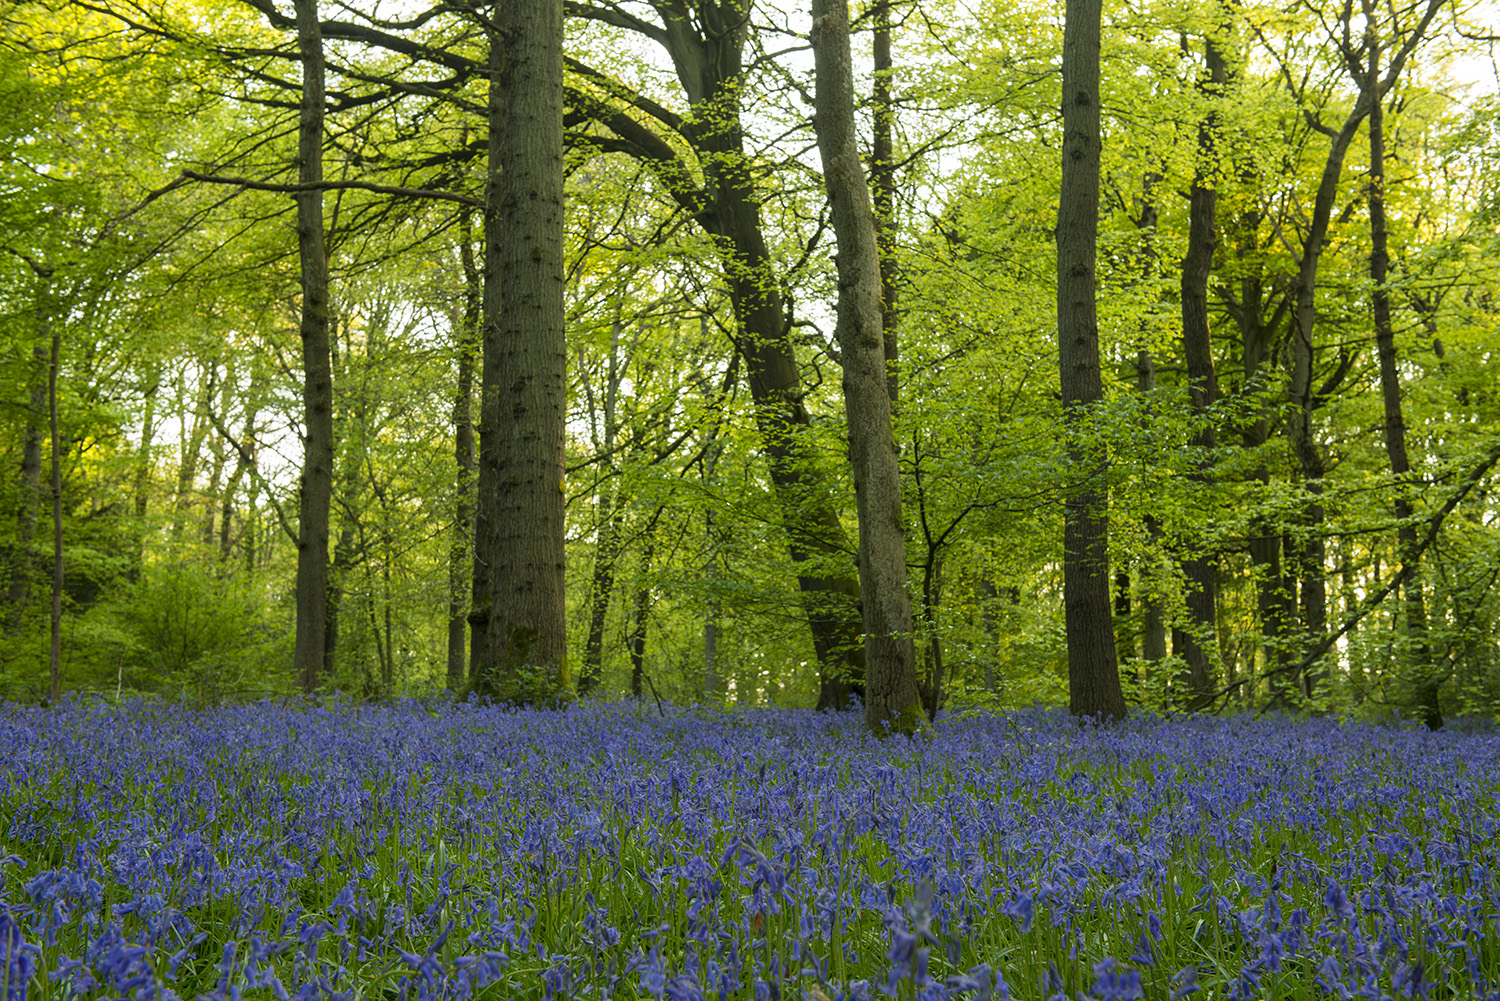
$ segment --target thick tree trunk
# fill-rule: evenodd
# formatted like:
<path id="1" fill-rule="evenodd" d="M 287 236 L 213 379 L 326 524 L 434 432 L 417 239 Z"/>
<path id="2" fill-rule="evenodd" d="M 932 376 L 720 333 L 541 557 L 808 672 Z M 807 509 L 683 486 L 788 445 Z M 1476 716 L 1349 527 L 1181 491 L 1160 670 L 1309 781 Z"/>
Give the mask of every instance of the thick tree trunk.
<path id="1" fill-rule="evenodd" d="M 23 442 L 19 493 L 16 511 L 17 537 L 11 555 L 7 593 L 6 632 L 12 636 L 19 630 L 26 607 L 30 603 L 34 561 L 32 553 L 41 502 L 42 441 L 45 432 L 43 421 L 49 407 L 47 384 L 48 347 L 39 340 L 32 350 L 36 374 L 32 381 Z"/>
<path id="2" fill-rule="evenodd" d="M 1199 163 L 1189 195 L 1189 241 L 1181 270 L 1181 324 L 1190 400 L 1200 426 L 1189 443 L 1201 454 L 1193 480 L 1206 485 L 1211 477 L 1212 453 L 1218 441 L 1209 414 L 1219 395 L 1208 312 L 1208 288 L 1217 237 L 1217 171 L 1214 165 L 1217 126 L 1217 112 L 1208 112 L 1198 129 Z M 1213 664 L 1217 659 L 1217 560 L 1198 543 L 1183 564 L 1189 627 L 1174 633 L 1174 642 L 1187 662 L 1187 703 L 1191 705 L 1207 693 L 1212 684 Z M 1205 41 L 1207 80 L 1200 82 L 1200 90 L 1211 98 L 1220 95 L 1227 80 L 1227 64 L 1212 36 Z"/>
<path id="3" fill-rule="evenodd" d="M 1101 0 L 1067 0 L 1062 63 L 1063 150 L 1059 216 L 1057 225 L 1059 364 L 1070 459 L 1085 481 L 1070 490 L 1064 509 L 1064 597 L 1069 668 L 1070 710 L 1074 715 L 1118 719 L 1127 715 L 1118 675 L 1110 610 L 1106 495 L 1102 486 L 1103 450 L 1078 439 L 1080 412 L 1102 399 L 1095 284 L 1100 157 L 1099 61 L 1101 26 Z"/>
<path id="4" fill-rule="evenodd" d="M 473 406 L 474 368 L 481 341 L 483 282 L 474 257 L 472 222 L 469 211 L 461 216 L 459 231 L 459 251 L 464 280 L 463 300 L 456 331 L 457 349 L 457 385 L 453 406 L 455 464 L 456 468 L 454 534 L 449 556 L 449 596 L 446 686 L 451 691 L 462 691 L 467 683 L 466 631 L 471 604 L 474 489 L 477 462 L 475 452 Z"/>
<path id="5" fill-rule="evenodd" d="M 925 725 L 916 673 L 898 461 L 892 426 L 883 330 L 880 264 L 868 185 L 856 142 L 853 109 L 853 76 L 846 0 L 812 0 L 812 31 L 816 76 L 815 124 L 838 249 L 836 260 L 839 285 L 836 334 L 842 355 L 843 388 L 859 525 L 859 577 L 865 644 L 865 705 L 867 725 L 874 732 L 909 732 Z"/>
<path id="6" fill-rule="evenodd" d="M 317 690 L 325 658 L 328 587 L 328 543 L 333 463 L 332 382 L 329 337 L 329 283 L 324 231 L 322 191 L 315 188 L 297 193 L 298 219 L 297 223 L 302 295 L 300 336 L 302 349 L 304 454 L 299 484 L 299 522 L 296 603 L 297 616 L 294 667 L 305 693 Z M 325 90 L 323 50 L 316 0 L 295 0 L 298 42 L 303 72 L 298 155 L 300 184 L 317 185 L 322 182 L 322 151 Z"/>
<path id="7" fill-rule="evenodd" d="M 487 211 L 486 264 L 497 276 L 484 301 L 486 368 L 493 356 L 498 425 L 490 429 L 493 447 L 480 461 L 494 463 L 494 493 L 478 502 L 489 510 L 495 546 L 487 554 L 492 581 L 486 660 L 472 682 L 481 696 L 529 702 L 549 702 L 566 696 L 573 688 L 567 661 L 564 577 L 564 435 L 566 395 L 563 234 L 562 0 L 510 0 L 497 6 L 499 33 L 506 44 L 499 85 L 505 99 L 490 106 L 491 129 L 499 132 L 499 176 Z"/>
<path id="8" fill-rule="evenodd" d="M 1398 520 L 1397 539 L 1401 562 L 1409 574 L 1402 588 L 1407 643 L 1406 666 L 1417 687 L 1416 702 L 1426 724 L 1432 730 L 1442 729 L 1444 721 L 1439 698 L 1439 682 L 1434 671 L 1427 633 L 1428 626 L 1424 588 L 1420 572 L 1420 548 L 1407 479 L 1411 468 L 1408 454 L 1389 290 L 1389 259 L 1385 196 L 1385 136 L 1383 102 L 1379 95 L 1379 39 L 1374 29 L 1375 15 L 1372 0 L 1364 0 L 1369 71 L 1366 89 L 1377 94 L 1372 104 L 1369 121 L 1370 167 L 1369 207 L 1372 241 L 1370 268 L 1373 290 L 1373 308 L 1379 359 L 1386 450 L 1397 490 L 1394 508 Z"/>

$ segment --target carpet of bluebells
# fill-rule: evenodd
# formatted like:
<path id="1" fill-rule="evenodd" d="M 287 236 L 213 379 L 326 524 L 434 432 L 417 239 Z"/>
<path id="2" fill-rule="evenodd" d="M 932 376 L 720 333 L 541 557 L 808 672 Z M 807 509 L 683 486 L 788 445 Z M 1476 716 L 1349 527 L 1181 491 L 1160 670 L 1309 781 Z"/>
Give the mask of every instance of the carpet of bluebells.
<path id="1" fill-rule="evenodd" d="M 929 737 L 870 740 L 858 715 L 584 704 L 552 713 L 457 705 L 187 707 L 139 702 L 122 706 L 0 707 L 0 998 L 268 998 L 967 999 L 1500 998 L 1499 736 L 1267 719 L 1137 718 L 1117 728 L 1082 727 L 1051 711 L 946 717 Z"/>

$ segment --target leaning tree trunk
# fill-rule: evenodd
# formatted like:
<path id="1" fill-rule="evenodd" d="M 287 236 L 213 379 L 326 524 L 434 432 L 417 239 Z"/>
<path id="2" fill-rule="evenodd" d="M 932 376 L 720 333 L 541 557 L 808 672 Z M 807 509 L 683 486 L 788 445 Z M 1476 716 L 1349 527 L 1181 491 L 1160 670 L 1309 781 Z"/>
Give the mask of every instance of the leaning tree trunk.
<path id="1" fill-rule="evenodd" d="M 838 249 L 836 260 L 839 287 L 836 334 L 842 355 L 844 397 L 858 517 L 860 590 L 865 643 L 866 721 L 872 732 L 909 732 L 925 725 L 916 670 L 907 576 L 901 488 L 888 391 L 880 263 L 868 184 L 857 146 L 853 110 L 853 76 L 846 0 L 812 0 L 812 33 L 816 78 L 815 124 Z"/>
<path id="2" fill-rule="evenodd" d="M 321 185 L 324 105 L 324 59 L 316 0 L 295 0 L 297 32 L 303 72 L 299 135 L 299 182 L 307 188 L 297 193 L 297 222 L 302 294 L 301 333 L 303 380 L 304 456 L 299 485 L 299 522 L 296 597 L 297 620 L 294 665 L 304 692 L 316 691 L 325 658 L 328 568 L 328 541 L 332 486 L 333 449 L 332 384 L 329 338 L 328 276 Z"/>
<path id="3" fill-rule="evenodd" d="M 1367 89 L 1378 94 L 1373 101 L 1368 124 L 1370 152 L 1369 208 L 1372 242 L 1370 269 L 1373 288 L 1373 308 L 1380 368 L 1386 450 L 1397 489 L 1394 507 L 1398 523 L 1398 553 L 1407 575 L 1402 592 L 1406 621 L 1407 665 L 1417 684 L 1417 702 L 1427 727 L 1434 730 L 1443 728 L 1444 721 L 1439 700 L 1439 683 L 1431 662 L 1424 588 L 1419 569 L 1421 551 L 1407 479 L 1411 468 L 1408 454 L 1389 290 L 1389 259 L 1385 191 L 1385 138 L 1383 100 L 1378 96 L 1379 74 L 1379 39 L 1374 29 L 1375 13 L 1371 0 L 1364 0 L 1369 70 Z"/>
<path id="4" fill-rule="evenodd" d="M 1111 617 L 1108 564 L 1108 522 L 1102 468 L 1106 460 L 1101 449 L 1082 440 L 1080 425 L 1085 410 L 1102 399 L 1095 284 L 1100 158 L 1099 62 L 1102 10 L 1101 0 L 1067 0 L 1062 61 L 1063 153 L 1057 239 L 1057 295 L 1060 379 L 1071 463 L 1086 481 L 1070 489 L 1064 508 L 1064 598 L 1069 668 L 1070 712 L 1080 716 L 1120 719 L 1127 713 L 1120 685 Z"/>
<path id="5" fill-rule="evenodd" d="M 1212 109 L 1199 124 L 1198 139 L 1200 160 L 1189 195 L 1189 240 L 1181 271 L 1181 322 L 1190 401 L 1199 425 L 1190 443 L 1200 454 L 1192 480 L 1207 485 L 1217 436 L 1210 415 L 1219 393 L 1213 356 L 1208 310 L 1208 288 L 1217 236 L 1217 172 L 1213 166 L 1218 118 Z M 1189 627 L 1174 634 L 1187 664 L 1188 701 L 1190 705 L 1203 698 L 1212 684 L 1212 664 L 1217 658 L 1216 626 L 1217 612 L 1217 561 L 1201 543 L 1195 543 L 1194 550 L 1183 563 Z M 1219 96 L 1227 80 L 1227 64 L 1212 36 L 1204 42 L 1208 79 L 1200 84 L 1200 91 L 1211 98 Z"/>
<path id="6" fill-rule="evenodd" d="M 490 191 L 486 219 L 486 263 L 499 280 L 486 290 L 484 305 L 486 368 L 493 356 L 494 380 L 485 390 L 496 394 L 498 425 L 488 428 L 494 447 L 480 459 L 494 464 L 493 493 L 478 502 L 488 509 L 495 547 L 485 554 L 492 580 L 487 651 L 474 685 L 478 694 L 511 701 L 548 702 L 568 695 L 572 686 L 567 660 L 564 573 L 564 440 L 566 388 L 563 235 L 563 5 L 561 0 L 510 0 L 497 6 L 498 34 L 506 43 L 499 84 L 504 100 L 490 102 L 491 146 L 499 133 L 499 178 Z"/>

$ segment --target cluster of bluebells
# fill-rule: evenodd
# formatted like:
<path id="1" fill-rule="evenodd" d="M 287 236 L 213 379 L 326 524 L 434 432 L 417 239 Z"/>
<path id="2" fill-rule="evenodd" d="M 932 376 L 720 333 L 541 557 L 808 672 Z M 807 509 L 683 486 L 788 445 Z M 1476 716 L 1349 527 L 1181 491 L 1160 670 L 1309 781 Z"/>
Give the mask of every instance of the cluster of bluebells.
<path id="1" fill-rule="evenodd" d="M 588 703 L 549 713 L 464 705 L 185 708 L 143 702 L 124 706 L 0 707 L 0 998 L 516 998 L 803 999 L 991 999 L 1500 998 L 1499 737 L 1281 720 L 1136 719 L 1116 728 L 1089 728 L 1050 711 L 943 718 L 930 736 L 870 740 L 857 714 L 642 708 Z"/>

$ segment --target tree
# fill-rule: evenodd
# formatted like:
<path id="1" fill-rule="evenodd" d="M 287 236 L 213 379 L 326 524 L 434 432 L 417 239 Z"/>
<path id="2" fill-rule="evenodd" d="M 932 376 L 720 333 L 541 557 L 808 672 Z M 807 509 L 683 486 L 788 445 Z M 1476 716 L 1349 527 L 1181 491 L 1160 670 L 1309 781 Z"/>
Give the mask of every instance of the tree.
<path id="1" fill-rule="evenodd" d="M 1108 565 L 1108 519 L 1102 473 L 1107 461 L 1102 449 L 1086 441 L 1083 425 L 1086 409 L 1102 400 L 1095 288 L 1099 197 L 1100 139 L 1099 60 L 1102 12 L 1100 0 L 1068 0 L 1066 5 L 1062 65 L 1063 157 L 1057 232 L 1057 314 L 1062 401 L 1069 427 L 1069 456 L 1081 483 L 1070 487 L 1064 506 L 1064 599 L 1069 671 L 1070 711 L 1079 716 L 1120 719 L 1127 713 L 1119 680 L 1111 618 Z"/>
<path id="2" fill-rule="evenodd" d="M 860 585 L 865 649 L 865 709 L 867 725 L 874 732 L 909 732 L 925 724 L 916 675 L 898 459 L 891 425 L 881 268 L 868 184 L 856 143 L 848 13 L 846 0 L 812 0 L 812 37 L 817 75 L 815 125 L 837 242 L 838 297 L 836 334 L 842 356 L 843 388 L 858 513 Z"/>
<path id="3" fill-rule="evenodd" d="M 564 575 L 564 433 L 566 409 L 566 353 L 563 293 L 563 0 L 511 0 L 498 6 L 491 45 L 503 44 L 503 66 L 490 94 L 491 156 L 499 155 L 487 198 L 485 219 L 486 283 L 484 298 L 484 401 L 489 423 L 482 431 L 480 463 L 491 467 L 487 494 L 483 480 L 477 503 L 488 510 L 492 547 L 475 555 L 489 563 L 491 591 L 486 651 L 473 680 L 476 693 L 494 698 L 552 702 L 572 690 L 567 657 Z"/>
<path id="4" fill-rule="evenodd" d="M 300 331 L 301 343 L 304 453 L 299 488 L 298 558 L 296 588 L 297 623 L 294 668 L 306 693 L 318 689 L 325 659 L 328 601 L 328 544 L 333 472 L 333 393 L 329 341 L 328 268 L 324 229 L 322 178 L 325 88 L 322 39 L 316 0 L 296 0 L 297 41 L 303 73 L 298 146 L 297 234 L 302 297 Z"/>

